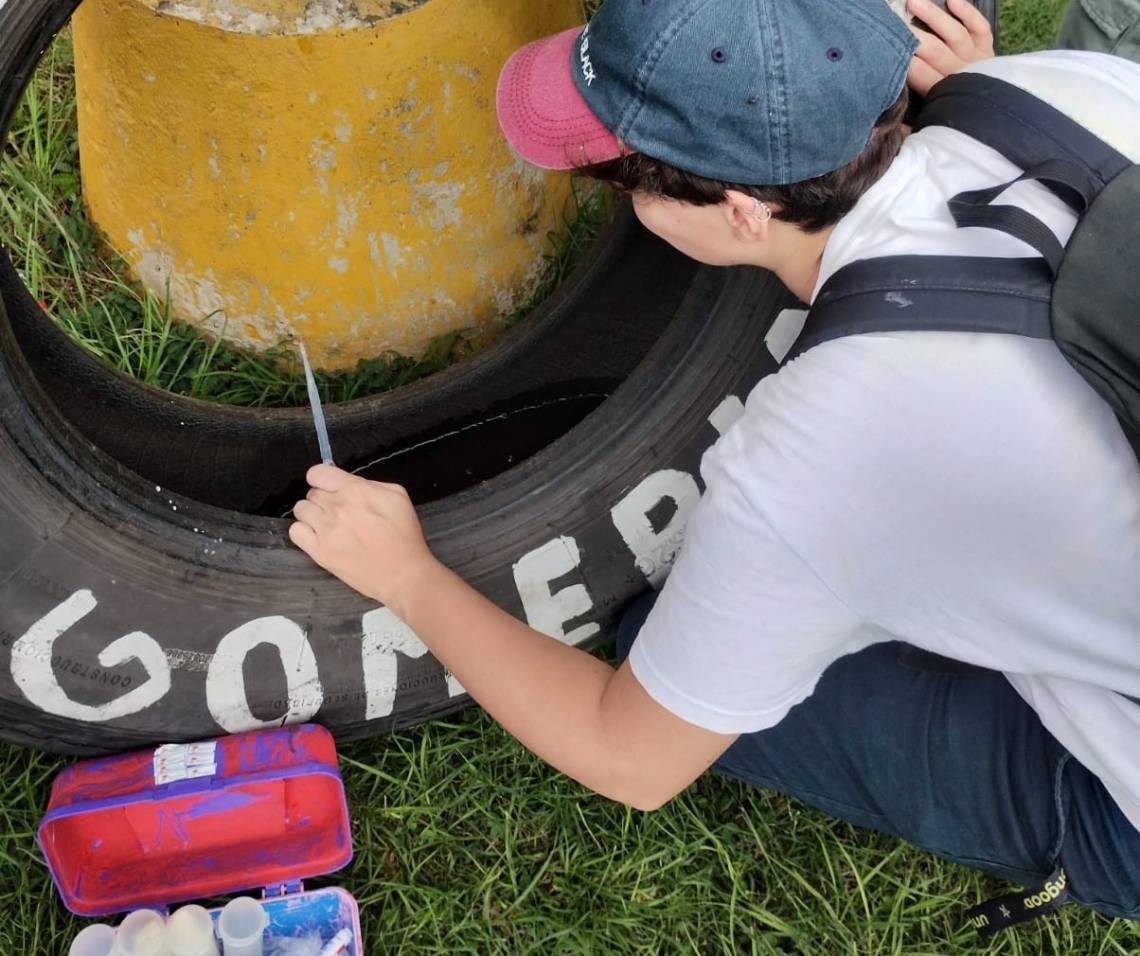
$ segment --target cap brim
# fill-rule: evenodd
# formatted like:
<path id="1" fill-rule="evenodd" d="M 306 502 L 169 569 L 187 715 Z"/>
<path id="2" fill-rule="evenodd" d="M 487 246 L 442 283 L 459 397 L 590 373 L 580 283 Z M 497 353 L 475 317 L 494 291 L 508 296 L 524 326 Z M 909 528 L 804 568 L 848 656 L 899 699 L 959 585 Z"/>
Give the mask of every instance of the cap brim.
<path id="1" fill-rule="evenodd" d="M 618 140 L 592 112 L 578 89 L 571 71 L 572 56 L 583 28 L 578 27 L 532 43 L 518 50 L 502 69 L 497 92 L 497 106 L 500 125 L 511 146 L 523 159 L 542 168 L 564 170 L 615 159 L 625 152 Z"/>

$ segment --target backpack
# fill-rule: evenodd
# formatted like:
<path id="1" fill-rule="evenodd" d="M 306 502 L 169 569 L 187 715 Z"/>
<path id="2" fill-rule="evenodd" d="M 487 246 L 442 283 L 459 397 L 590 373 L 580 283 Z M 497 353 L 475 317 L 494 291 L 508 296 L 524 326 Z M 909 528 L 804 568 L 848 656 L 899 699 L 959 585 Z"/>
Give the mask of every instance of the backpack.
<path id="1" fill-rule="evenodd" d="M 787 361 L 821 343 L 849 335 L 879 331 L 963 331 L 1007 333 L 1054 340 L 1070 363 L 1114 410 L 1128 439 L 1140 460 L 1140 167 L 1055 108 L 1007 82 L 976 73 L 958 73 L 934 87 L 915 123 L 915 131 L 931 126 L 949 126 L 993 148 L 1025 172 L 1011 182 L 955 195 L 947 204 L 957 226 L 994 228 L 1026 242 L 1040 257 L 1008 259 L 949 256 L 896 256 L 856 261 L 840 269 L 824 284 Z M 1066 248 L 1042 221 L 1022 209 L 993 202 L 1007 189 L 1021 180 L 1039 180 L 1080 215 L 1077 227 Z"/>

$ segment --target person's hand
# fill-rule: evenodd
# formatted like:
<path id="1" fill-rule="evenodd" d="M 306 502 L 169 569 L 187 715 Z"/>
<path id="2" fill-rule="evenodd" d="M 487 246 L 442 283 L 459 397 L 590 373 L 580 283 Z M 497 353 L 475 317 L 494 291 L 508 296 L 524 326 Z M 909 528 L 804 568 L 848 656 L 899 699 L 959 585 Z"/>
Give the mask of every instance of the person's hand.
<path id="1" fill-rule="evenodd" d="M 330 465 L 316 465 L 308 471 L 307 478 L 312 490 L 294 508 L 295 523 L 289 527 L 290 540 L 319 565 L 359 592 L 391 608 L 398 614 L 407 588 L 428 569 L 437 563 L 426 544 L 414 506 L 402 486 L 369 481 Z"/>
<path id="2" fill-rule="evenodd" d="M 947 12 L 930 0 L 908 0 L 907 11 L 925 24 L 930 31 L 911 25 L 911 29 L 920 42 L 908 72 L 908 83 L 915 93 L 925 97 L 935 84 L 947 76 L 957 72 L 969 64 L 995 55 L 992 29 L 986 17 L 968 0 L 947 0 Z"/>

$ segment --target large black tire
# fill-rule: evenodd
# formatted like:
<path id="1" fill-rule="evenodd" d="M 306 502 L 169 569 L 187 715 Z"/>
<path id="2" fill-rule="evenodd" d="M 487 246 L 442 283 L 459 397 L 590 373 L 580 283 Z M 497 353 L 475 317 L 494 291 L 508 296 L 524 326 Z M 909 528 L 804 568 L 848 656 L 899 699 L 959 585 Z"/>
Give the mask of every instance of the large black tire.
<path id="1" fill-rule="evenodd" d="M 444 714 L 467 702 L 459 688 L 400 622 L 331 579 L 287 543 L 285 521 L 247 513 L 284 501 L 316 454 L 306 409 L 265 412 L 205 405 L 145 388 L 80 351 L 41 314 L 5 257 L 0 255 L 0 289 L 6 320 L 0 328 L 0 517 L 0 735 L 56 751 L 90 753 L 314 718 L 344 737 L 393 729 Z M 762 342 L 766 329 L 788 296 L 772 276 L 753 270 L 700 270 L 642 231 L 624 210 L 590 259 L 537 315 L 486 353 L 418 385 L 328 410 L 335 449 L 349 461 L 389 454 L 526 403 L 554 408 L 584 393 L 608 398 L 560 438 L 501 473 L 420 507 L 426 533 L 436 553 L 497 603 L 546 630 L 583 645 L 604 639 L 627 600 L 660 579 L 680 542 L 684 516 L 698 494 L 698 460 L 718 434 L 709 419 L 729 395 L 742 395 L 775 365 Z M 70 13 L 74 0 L 0 1 L 0 103 L 4 128 L 39 54 Z"/>
<path id="2" fill-rule="evenodd" d="M 468 699 L 403 624 L 320 571 L 287 543 L 284 520 L 250 514 L 283 503 L 316 454 L 306 410 L 259 412 L 203 405 L 144 388 L 85 355 L 50 325 L 0 254 L 0 638 L 0 737 L 62 752 L 93 753 L 309 719 L 321 721 L 344 739 L 406 726 L 453 711 Z M 584 394 L 606 398 L 560 437 L 542 436 L 533 454 L 507 468 L 500 461 L 459 490 L 422 488 L 424 529 L 436 554 L 497 603 L 549 633 L 583 646 L 605 639 L 628 600 L 661 580 L 680 543 L 685 516 L 699 493 L 698 461 L 759 379 L 777 368 L 763 341 L 772 320 L 792 299 L 772 276 L 756 270 L 699 269 L 637 228 L 625 211 L 588 261 L 538 315 L 483 355 L 422 384 L 329 410 L 337 452 L 355 461 L 383 457 L 466 429 L 471 422 L 528 404 L 553 409 Z M 0 130 L 4 130 L 36 61 L 76 5 L 76 0 L 0 0 Z"/>

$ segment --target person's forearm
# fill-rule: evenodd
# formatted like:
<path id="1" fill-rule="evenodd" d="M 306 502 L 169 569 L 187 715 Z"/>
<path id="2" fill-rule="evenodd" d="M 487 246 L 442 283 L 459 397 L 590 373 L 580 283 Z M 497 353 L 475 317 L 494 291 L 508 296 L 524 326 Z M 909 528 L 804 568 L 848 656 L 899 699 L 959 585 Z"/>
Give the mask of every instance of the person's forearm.
<path id="1" fill-rule="evenodd" d="M 687 786 L 732 744 L 733 736 L 714 733 L 683 721 L 651 698 L 627 665 L 615 670 L 587 654 L 537 632 L 491 604 L 432 557 L 407 490 L 395 485 L 367 481 L 324 463 L 309 470 L 310 492 L 294 509 L 296 520 L 289 530 L 291 540 L 343 583 L 383 604 L 415 630 L 439 660 L 506 729 L 547 762 L 600 793 L 642 809 L 656 808 Z"/>
<path id="2" fill-rule="evenodd" d="M 540 633 L 495 606 L 444 566 L 433 562 L 409 583 L 396 611 L 482 707 L 524 745 L 563 772 L 596 791 L 621 802 L 639 806 L 646 802 L 639 790 L 640 779 L 633 756 L 623 751 L 620 735 L 607 725 L 605 693 L 615 673 L 612 667 L 590 655 Z"/>

